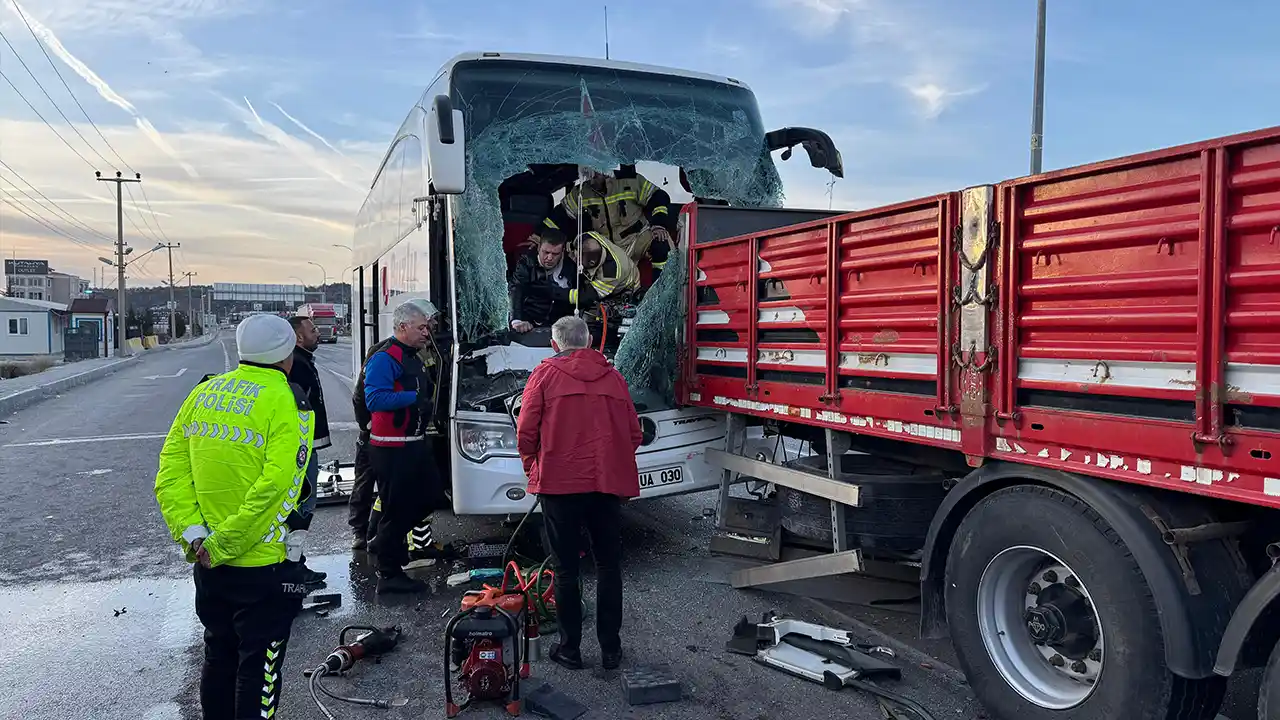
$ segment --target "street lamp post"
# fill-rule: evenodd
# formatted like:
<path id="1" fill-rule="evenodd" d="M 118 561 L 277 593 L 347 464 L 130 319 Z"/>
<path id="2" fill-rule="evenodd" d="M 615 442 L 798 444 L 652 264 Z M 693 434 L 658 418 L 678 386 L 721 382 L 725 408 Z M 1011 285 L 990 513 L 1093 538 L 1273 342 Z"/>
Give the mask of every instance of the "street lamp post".
<path id="1" fill-rule="evenodd" d="M 1031 174 L 1041 173 L 1042 165 L 1044 97 L 1045 44 L 1046 32 L 1046 10 L 1047 0 L 1037 0 L 1037 33 L 1036 40 L 1033 97 L 1033 111 L 1031 141 L 1031 157 L 1030 168 Z"/>

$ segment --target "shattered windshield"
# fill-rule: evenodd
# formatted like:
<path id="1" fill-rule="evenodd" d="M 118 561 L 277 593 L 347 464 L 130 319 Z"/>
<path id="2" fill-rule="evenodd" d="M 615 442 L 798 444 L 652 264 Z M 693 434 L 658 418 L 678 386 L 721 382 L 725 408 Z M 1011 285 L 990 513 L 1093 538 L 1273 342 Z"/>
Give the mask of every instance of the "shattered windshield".
<path id="1" fill-rule="evenodd" d="M 459 329 L 463 338 L 475 342 L 505 336 L 511 307 L 507 289 L 507 260 L 503 248 L 504 222 L 498 190 L 502 182 L 536 164 L 576 164 L 607 172 L 618 165 L 648 162 L 684 168 L 694 195 L 721 198 L 736 206 L 777 207 L 782 199 L 780 179 L 765 146 L 764 132 L 755 98 L 748 88 L 696 78 L 573 65 L 507 61 L 479 61 L 458 64 L 452 76 L 452 102 L 464 112 L 467 139 L 468 186 L 457 207 L 455 237 Z M 622 357 L 650 356 L 651 350 L 630 345 L 670 342 L 679 313 L 669 312 L 659 318 L 666 327 L 650 328 L 648 305 L 674 304 L 679 295 L 677 272 L 666 272 L 640 305 L 635 330 L 628 334 L 617 354 Z"/>

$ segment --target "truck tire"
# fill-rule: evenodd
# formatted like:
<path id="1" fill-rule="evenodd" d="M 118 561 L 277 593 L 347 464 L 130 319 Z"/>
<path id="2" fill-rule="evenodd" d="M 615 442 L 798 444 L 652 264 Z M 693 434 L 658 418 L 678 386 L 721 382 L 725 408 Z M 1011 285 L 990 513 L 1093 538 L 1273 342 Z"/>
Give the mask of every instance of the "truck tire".
<path id="1" fill-rule="evenodd" d="M 1280 720 L 1280 643 L 1272 651 L 1261 680 L 1257 709 L 1257 720 Z"/>
<path id="2" fill-rule="evenodd" d="M 1174 675 L 1165 668 L 1162 630 L 1151 593 L 1137 563 L 1111 527 L 1092 509 L 1070 494 L 1040 486 L 1022 485 L 1002 489 L 981 500 L 961 521 L 947 557 L 945 588 L 946 613 L 958 659 L 977 697 L 998 719 L 1009 720 L 1206 720 L 1215 716 L 1225 690 L 1225 679 L 1188 680 Z"/>

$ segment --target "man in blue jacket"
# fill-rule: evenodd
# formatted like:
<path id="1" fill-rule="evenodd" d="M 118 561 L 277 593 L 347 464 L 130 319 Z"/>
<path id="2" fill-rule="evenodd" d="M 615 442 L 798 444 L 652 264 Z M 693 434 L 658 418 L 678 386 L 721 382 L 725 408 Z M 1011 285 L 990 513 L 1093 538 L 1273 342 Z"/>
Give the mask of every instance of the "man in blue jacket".
<path id="1" fill-rule="evenodd" d="M 381 510 L 374 539 L 369 544 L 369 550 L 375 555 L 379 578 L 377 587 L 378 593 L 419 592 L 426 590 L 425 584 L 406 575 L 403 568 L 409 561 L 407 537 L 411 529 L 434 511 L 447 506 L 444 488 L 425 430 L 434 415 L 436 385 L 418 353 L 430 340 L 436 321 L 434 313 L 430 316 L 417 304 L 406 301 L 393 312 L 393 338 L 388 345 L 371 356 L 366 365 L 364 387 L 365 404 L 371 415 L 369 442 L 370 459 L 378 481 Z"/>

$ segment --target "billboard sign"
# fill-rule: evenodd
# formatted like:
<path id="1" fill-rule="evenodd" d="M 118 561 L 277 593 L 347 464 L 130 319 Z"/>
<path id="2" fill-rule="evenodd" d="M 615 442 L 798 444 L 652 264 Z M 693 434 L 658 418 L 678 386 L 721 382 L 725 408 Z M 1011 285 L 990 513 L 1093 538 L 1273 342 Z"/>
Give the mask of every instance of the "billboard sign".
<path id="1" fill-rule="evenodd" d="M 47 260 L 22 259 L 6 259 L 4 267 L 6 275 L 49 275 L 49 264 Z"/>

